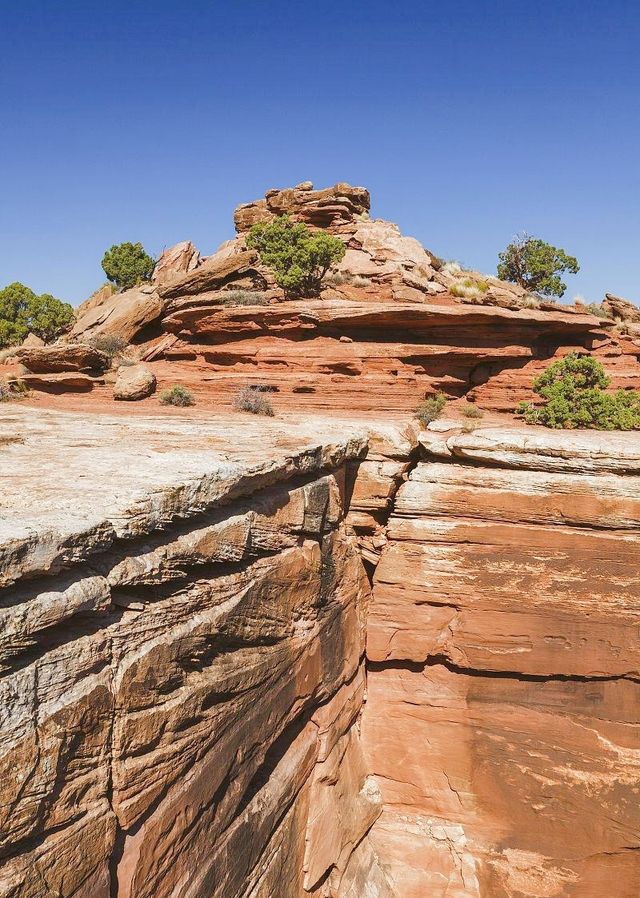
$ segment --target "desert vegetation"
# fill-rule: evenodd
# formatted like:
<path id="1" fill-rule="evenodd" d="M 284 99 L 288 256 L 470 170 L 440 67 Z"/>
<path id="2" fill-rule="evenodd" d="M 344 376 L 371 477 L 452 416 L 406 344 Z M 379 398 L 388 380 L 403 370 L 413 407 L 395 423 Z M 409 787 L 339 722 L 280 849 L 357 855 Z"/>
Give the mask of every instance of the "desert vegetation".
<path id="1" fill-rule="evenodd" d="M 258 386 L 247 386 L 239 391 L 234 402 L 234 407 L 238 410 L 249 412 L 253 414 L 274 417 L 274 410 L 272 404 L 264 395 L 265 391 Z"/>
<path id="2" fill-rule="evenodd" d="M 415 416 L 424 428 L 430 423 L 440 417 L 446 406 L 447 401 L 446 396 L 440 392 L 435 395 L 427 398 L 421 403 L 415 411 Z"/>
<path id="3" fill-rule="evenodd" d="M 195 405 L 195 400 L 192 393 L 186 388 L 180 385 L 174 385 L 173 387 L 162 392 L 159 397 L 161 405 L 170 405 L 178 407 L 187 407 Z"/>
<path id="4" fill-rule="evenodd" d="M 524 233 L 515 238 L 499 256 L 499 263 L 497 268 L 498 278 L 515 283 L 530 292 L 550 296 L 564 296 L 566 285 L 559 276 L 567 271 L 576 274 L 580 269 L 576 258 L 566 254 L 564 250 L 551 245 L 540 239 Z"/>
<path id="5" fill-rule="evenodd" d="M 313 232 L 304 223 L 294 222 L 287 216 L 277 216 L 272 221 L 258 223 L 252 226 L 247 237 L 247 245 L 258 251 L 262 263 L 272 270 L 277 283 L 289 297 L 313 297 L 320 293 L 322 281 L 332 266 L 343 258 L 346 250 L 345 245 L 339 238 L 325 232 Z"/>
<path id="6" fill-rule="evenodd" d="M 533 389 L 543 400 L 543 404 L 539 407 L 527 402 L 520 403 L 516 411 L 529 424 L 539 424 L 554 428 L 591 428 L 601 430 L 640 430 L 640 392 L 636 390 L 605 392 L 611 382 L 601 363 L 591 356 L 572 353 L 555 362 L 534 380 Z"/>
<path id="7" fill-rule="evenodd" d="M 118 245 L 114 245 L 105 252 L 102 261 L 102 267 L 109 281 L 120 289 L 128 289 L 150 278 L 155 265 L 155 260 L 147 254 L 141 243 L 124 242 Z"/>
<path id="8" fill-rule="evenodd" d="M 70 327 L 74 319 L 74 312 L 72 306 L 48 294 L 37 295 L 33 290 L 21 283 L 15 282 L 0 290 L 0 348 L 20 344 L 28 334 L 32 333 L 46 342 L 50 342 Z"/>

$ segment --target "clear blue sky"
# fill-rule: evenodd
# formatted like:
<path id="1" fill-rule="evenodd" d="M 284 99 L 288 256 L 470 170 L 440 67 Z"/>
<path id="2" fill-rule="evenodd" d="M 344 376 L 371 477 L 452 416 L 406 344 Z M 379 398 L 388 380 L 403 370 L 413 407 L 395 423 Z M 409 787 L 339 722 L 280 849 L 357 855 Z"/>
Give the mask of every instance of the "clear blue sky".
<path id="1" fill-rule="evenodd" d="M 498 252 L 516 232 L 527 230 L 576 254 L 583 268 L 570 280 L 566 298 L 578 293 L 597 301 L 609 290 L 640 302 L 640 5 L 632 0 L 509 2 L 439 2 L 234 0 L 202 2 L 191 0 L 71 0 L 17 3 L 0 0 L 0 173 L 0 285 L 17 280 L 77 304 L 103 281 L 100 258 L 111 243 L 139 239 L 153 255 L 179 240 L 190 238 L 206 253 L 233 234 L 233 206 L 261 196 L 267 188 L 311 179 L 318 187 L 345 180 L 371 189 L 374 216 L 389 218 L 441 256 L 493 273 Z"/>

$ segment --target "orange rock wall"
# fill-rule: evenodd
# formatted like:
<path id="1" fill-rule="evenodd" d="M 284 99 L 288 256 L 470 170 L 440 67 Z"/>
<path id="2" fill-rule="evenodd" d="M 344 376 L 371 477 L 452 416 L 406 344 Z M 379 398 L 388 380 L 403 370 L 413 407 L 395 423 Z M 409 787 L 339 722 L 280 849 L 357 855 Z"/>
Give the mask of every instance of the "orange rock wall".
<path id="1" fill-rule="evenodd" d="M 572 457 L 571 437 L 537 456 L 535 446 L 519 460 L 500 443 L 500 431 L 491 442 L 478 433 L 432 447 L 442 456 L 423 459 L 399 491 L 387 530 L 388 541 L 376 571 L 368 625 L 368 699 L 362 724 L 367 761 L 381 788 L 384 811 L 369 837 L 402 898 L 600 898 L 604 895 L 632 898 L 640 894 L 640 816 L 639 809 L 640 735 L 639 563 L 640 471 L 610 444 L 611 464 L 597 444 Z"/>
<path id="2" fill-rule="evenodd" d="M 380 812 L 379 790 L 365 768 L 358 732 L 364 693 L 364 626 L 369 587 L 352 531 L 343 522 L 354 471 L 343 450 L 328 449 L 337 467 L 324 475 L 320 453 L 306 457 L 319 470 L 257 491 L 251 496 L 137 538 L 110 540 L 106 526 L 65 542 L 58 560 L 72 551 L 81 564 L 55 561 L 49 577 L 23 578 L 47 563 L 44 548 L 2 544 L 3 569 L 15 584 L 2 591 L 0 794 L 0 895 L 4 898 L 196 898 L 342 896 L 342 879 L 360 889 L 359 871 L 351 857 Z M 160 502 L 157 492 L 128 510 L 132 523 Z M 198 502 L 192 485 L 185 501 Z M 215 488 L 215 476 L 198 487 Z"/>

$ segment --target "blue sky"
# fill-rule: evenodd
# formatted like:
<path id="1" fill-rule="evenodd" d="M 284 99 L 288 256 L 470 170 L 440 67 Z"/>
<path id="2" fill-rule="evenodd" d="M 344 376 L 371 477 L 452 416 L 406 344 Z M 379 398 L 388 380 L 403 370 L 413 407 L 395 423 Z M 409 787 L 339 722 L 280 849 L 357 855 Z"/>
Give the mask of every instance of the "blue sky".
<path id="1" fill-rule="evenodd" d="M 609 290 L 640 303 L 640 6 L 630 0 L 602 2 L 433 2 L 230 0 L 225 2 L 85 0 L 11 3 L 0 0 L 0 109 L 3 133 L 0 142 L 0 285 L 17 280 L 77 304 L 104 281 L 99 260 L 111 243 L 139 239 L 153 255 L 179 240 L 190 238 L 206 253 L 233 234 L 233 206 L 261 196 L 267 188 L 311 180 L 319 187 L 344 180 L 370 188 L 375 217 L 389 218 L 441 256 L 493 273 L 499 252 L 516 232 L 527 230 L 577 255 L 583 269 L 569 280 L 567 299 L 578 293 L 597 301 Z"/>

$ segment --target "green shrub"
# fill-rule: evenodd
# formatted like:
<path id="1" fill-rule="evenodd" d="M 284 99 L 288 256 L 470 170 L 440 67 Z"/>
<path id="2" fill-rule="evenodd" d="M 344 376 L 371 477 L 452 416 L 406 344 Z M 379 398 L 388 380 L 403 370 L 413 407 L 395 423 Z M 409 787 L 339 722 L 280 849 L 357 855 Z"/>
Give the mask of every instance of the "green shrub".
<path id="1" fill-rule="evenodd" d="M 274 417 L 274 411 L 271 403 L 265 396 L 263 390 L 258 387 L 247 386 L 238 392 L 234 404 L 236 409 L 254 414 Z"/>
<path id="2" fill-rule="evenodd" d="M 433 396 L 425 399 L 415 411 L 415 415 L 423 426 L 425 427 L 430 423 L 440 417 L 446 405 L 447 400 L 444 394 L 440 392 Z"/>
<path id="3" fill-rule="evenodd" d="M 525 234 L 515 238 L 505 251 L 499 254 L 498 275 L 501 279 L 516 283 L 528 291 L 545 295 L 563 296 L 567 285 L 558 276 L 566 271 L 576 274 L 579 270 L 577 259 L 566 254 L 564 250 L 555 247 L 538 238 Z"/>
<path id="4" fill-rule="evenodd" d="M 51 341 L 71 325 L 74 319 L 74 312 L 72 306 L 62 302 L 49 294 L 36 295 L 31 289 L 16 281 L 0 291 L 0 347 L 18 344 L 31 332 L 47 342 Z"/>
<path id="5" fill-rule="evenodd" d="M 104 255 L 102 261 L 102 267 L 108 279 L 119 288 L 128 289 L 150 278 L 156 263 L 146 252 L 141 243 L 124 242 L 118 245 L 113 245 Z"/>
<path id="6" fill-rule="evenodd" d="M 247 245 L 257 250 L 263 263 L 273 270 L 276 282 L 288 296 L 308 297 L 319 295 L 322 280 L 332 265 L 343 258 L 346 250 L 345 244 L 338 238 L 321 231 L 313 232 L 303 223 L 294 223 L 286 216 L 279 216 L 268 222 L 258 223 L 252 226 L 247 237 Z"/>
<path id="7" fill-rule="evenodd" d="M 471 403 L 467 403 L 462 409 L 462 413 L 465 417 L 470 418 L 478 419 L 483 417 L 483 413 L 481 409 Z"/>
<path id="8" fill-rule="evenodd" d="M 605 392 L 610 382 L 601 363 L 592 357 L 572 353 L 563 359 L 556 361 L 534 380 L 533 390 L 545 400 L 543 407 L 537 408 L 531 403 L 521 402 L 516 411 L 529 424 L 539 424 L 554 428 L 590 428 L 602 430 L 640 430 L 640 392 L 619 390 L 614 393 Z"/>
<path id="9" fill-rule="evenodd" d="M 194 406 L 195 402 L 194 398 L 191 392 L 183 386 L 175 385 L 171 389 L 163 391 L 160 395 L 160 403 L 164 405 L 170 405 L 180 407 Z"/>

